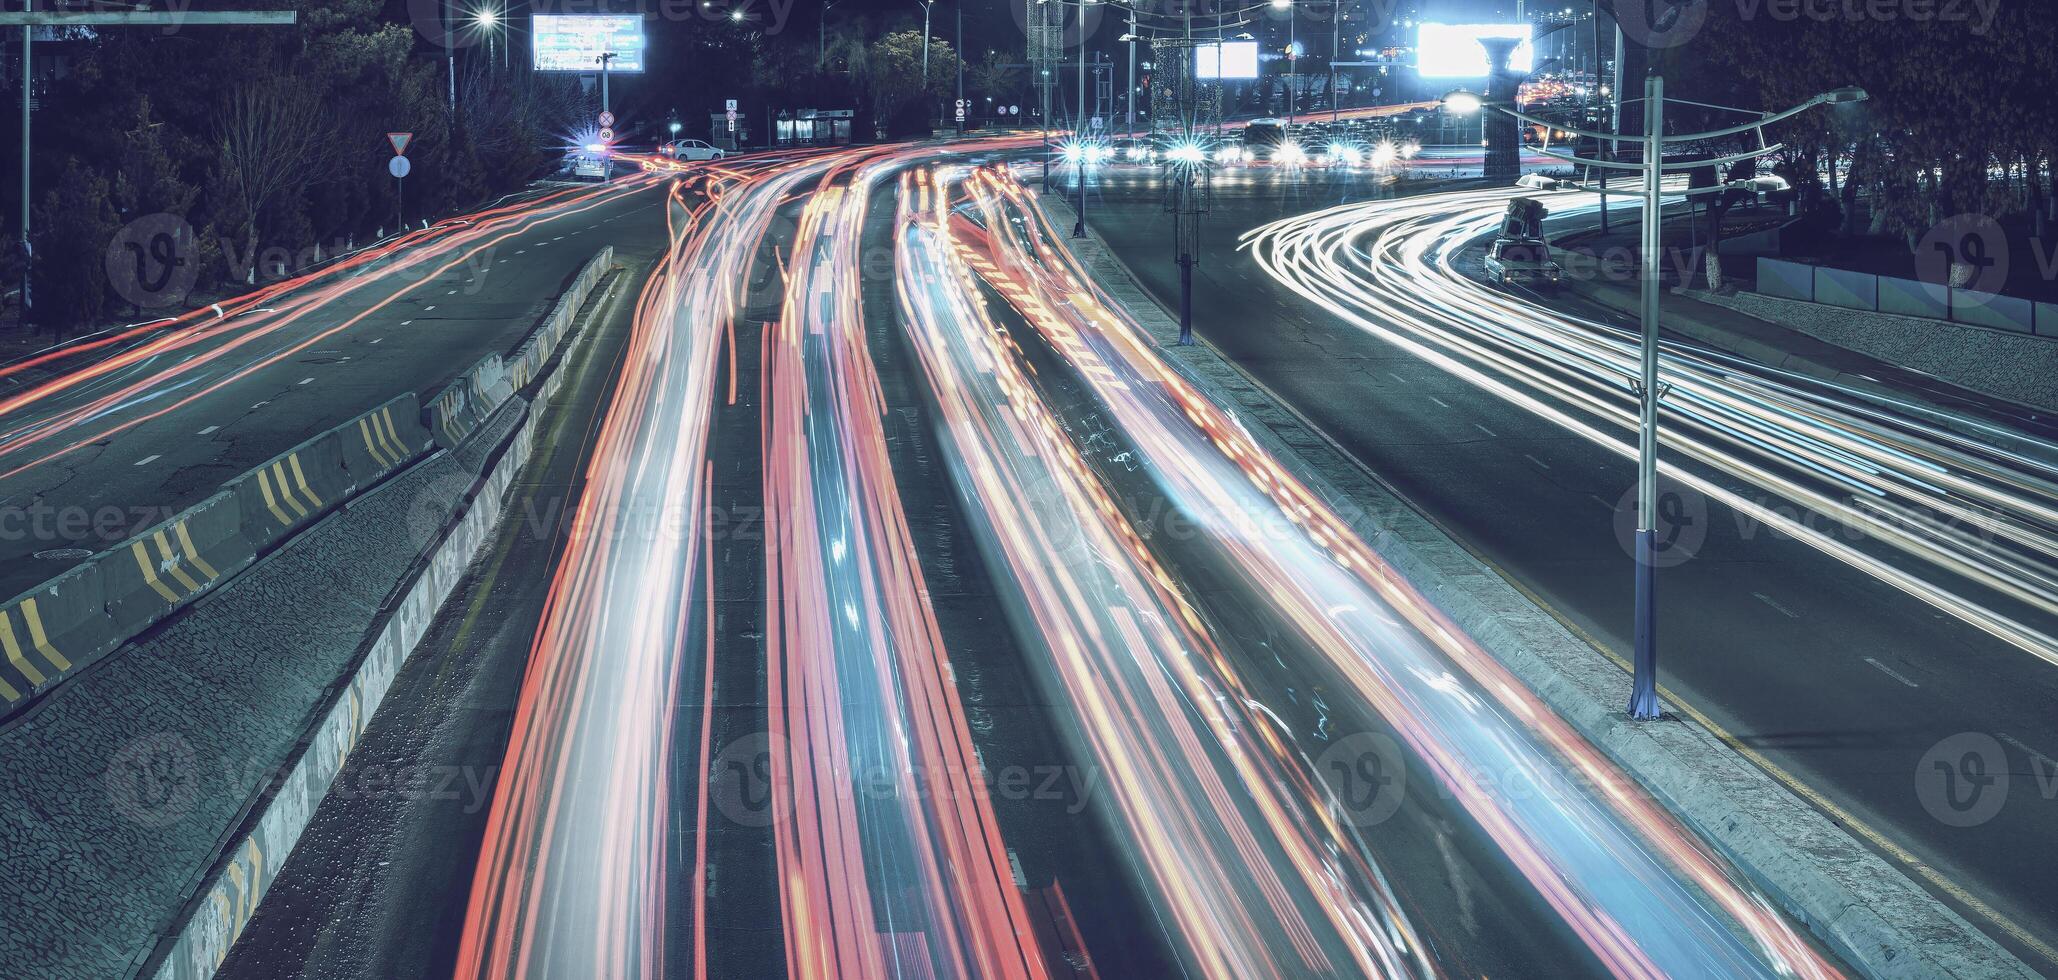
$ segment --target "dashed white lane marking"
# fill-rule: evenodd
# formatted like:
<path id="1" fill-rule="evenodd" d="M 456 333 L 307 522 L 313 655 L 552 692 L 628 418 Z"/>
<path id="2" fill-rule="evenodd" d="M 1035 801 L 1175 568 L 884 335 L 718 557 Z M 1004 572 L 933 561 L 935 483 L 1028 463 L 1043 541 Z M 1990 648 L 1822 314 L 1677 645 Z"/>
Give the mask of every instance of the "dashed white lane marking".
<path id="1" fill-rule="evenodd" d="M 1550 465 L 1530 454 L 1524 453 L 1522 456 L 1543 469 L 1550 469 Z"/>
<path id="2" fill-rule="evenodd" d="M 1393 378 L 1396 382 L 1404 384 L 1408 383 L 1407 379 L 1393 372 L 1388 371 L 1388 375 Z"/>
<path id="3" fill-rule="evenodd" d="M 400 325 L 403 326 L 411 325 L 414 321 L 410 319 L 402 321 Z"/>
<path id="4" fill-rule="evenodd" d="M 447 291 L 447 295 L 456 296 L 459 290 L 454 289 Z"/>
<path id="5" fill-rule="evenodd" d="M 1609 502 L 1595 494 L 1589 493 L 1587 496 L 1605 509 L 1612 511 L 1615 509 L 1615 505 Z"/>
<path id="6" fill-rule="evenodd" d="M 268 400 L 264 401 L 261 401 L 250 406 L 253 410 L 260 409 L 269 404 Z"/>
<path id="7" fill-rule="evenodd" d="M 1920 685 L 1872 657 L 1865 657 L 1865 662 L 1910 688 L 1919 688 Z"/>
<path id="8" fill-rule="evenodd" d="M 424 308 L 424 312 L 432 311 L 436 309 L 436 305 L 429 305 Z"/>
<path id="9" fill-rule="evenodd" d="M 1426 396 L 1433 402 L 1444 409 L 1448 409 L 1451 407 L 1449 404 L 1434 396 Z"/>
<path id="10" fill-rule="evenodd" d="M 316 379 L 312 377 L 307 377 L 296 384 L 301 385 L 306 385 L 311 383 Z"/>
<path id="11" fill-rule="evenodd" d="M 1473 427 L 1490 437 L 1498 438 L 1497 433 L 1486 427 L 1477 423 L 1472 423 Z"/>
<path id="12" fill-rule="evenodd" d="M 564 236 L 560 235 L 553 238 L 549 240 L 553 242 L 563 240 Z"/>
<path id="13" fill-rule="evenodd" d="M 2033 762 L 2033 770 L 2041 786 L 2046 787 L 2045 793 L 2046 799 L 2054 795 L 2049 787 L 2058 786 L 2058 762 L 2011 735 L 1997 732 L 1995 737 L 2025 753 Z"/>
<path id="14" fill-rule="evenodd" d="M 198 431 L 197 435 L 201 435 L 203 436 L 211 434 L 219 429 L 219 425 L 210 425 Z"/>
<path id="15" fill-rule="evenodd" d="M 519 249 L 514 253 L 517 255 L 521 255 L 526 254 L 526 249 Z"/>
<path id="16" fill-rule="evenodd" d="M 159 454 L 153 454 L 136 461 L 135 466 L 140 466 L 148 464 L 160 458 Z"/>
<path id="17" fill-rule="evenodd" d="M 1765 604 L 1790 618 L 1796 619 L 1800 618 L 1797 614 L 1766 595 L 1753 591 L 1753 596 Z"/>
<path id="18" fill-rule="evenodd" d="M 379 344 L 383 340 L 383 336 L 379 338 L 375 338 L 370 341 L 370 344 L 375 345 Z"/>

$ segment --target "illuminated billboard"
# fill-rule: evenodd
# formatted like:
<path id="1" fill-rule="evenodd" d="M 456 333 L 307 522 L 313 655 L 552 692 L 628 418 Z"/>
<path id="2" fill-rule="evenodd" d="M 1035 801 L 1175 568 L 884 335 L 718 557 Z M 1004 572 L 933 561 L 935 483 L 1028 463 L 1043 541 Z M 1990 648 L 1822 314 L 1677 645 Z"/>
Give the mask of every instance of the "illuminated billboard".
<path id="1" fill-rule="evenodd" d="M 1195 78 L 1201 80 L 1245 80 L 1258 78 L 1259 46 L 1257 41 L 1230 41 L 1218 43 L 1197 45 L 1195 49 Z"/>
<path id="2" fill-rule="evenodd" d="M 1521 41 L 1509 57 L 1509 69 L 1518 75 L 1527 74 L 1533 69 L 1533 49 L 1530 24 L 1486 24 L 1454 25 L 1423 23 L 1418 26 L 1417 50 L 1419 75 L 1423 78 L 1456 79 L 1484 79 L 1491 73 L 1485 49 L 1479 42 L 1481 38 L 1507 38 Z"/>
<path id="3" fill-rule="evenodd" d="M 608 69 L 614 73 L 644 71 L 645 39 L 639 15 L 539 15 L 532 16 L 532 33 L 535 71 L 597 72 L 601 70 L 602 53 L 613 53 Z"/>

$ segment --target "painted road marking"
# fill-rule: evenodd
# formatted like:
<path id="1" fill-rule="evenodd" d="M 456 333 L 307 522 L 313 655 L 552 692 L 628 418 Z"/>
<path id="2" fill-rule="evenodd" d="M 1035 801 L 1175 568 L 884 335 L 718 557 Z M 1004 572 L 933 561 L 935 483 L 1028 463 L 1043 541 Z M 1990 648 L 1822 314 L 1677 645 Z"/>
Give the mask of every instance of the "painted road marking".
<path id="1" fill-rule="evenodd" d="M 268 400 L 264 401 L 261 401 L 251 406 L 253 410 L 261 408 L 269 404 Z"/>
<path id="2" fill-rule="evenodd" d="M 429 305 L 424 308 L 424 312 L 432 311 L 436 309 L 436 305 Z"/>
<path id="3" fill-rule="evenodd" d="M 1547 470 L 1551 468 L 1548 464 L 1530 454 L 1524 453 L 1523 457 L 1540 467 Z"/>
<path id="4" fill-rule="evenodd" d="M 1397 382 L 1402 384 L 1406 384 L 1409 382 L 1405 378 L 1393 372 L 1389 372 L 1386 373 Z"/>
<path id="5" fill-rule="evenodd" d="M 375 345 L 379 344 L 383 339 L 382 336 L 381 338 L 375 338 L 369 342 L 370 344 Z"/>
<path id="6" fill-rule="evenodd" d="M 1427 396 L 1431 401 L 1436 403 L 1439 406 L 1447 410 L 1451 407 L 1449 404 L 1432 395 L 1433 396 Z"/>
<path id="7" fill-rule="evenodd" d="M 401 326 L 406 326 L 410 325 L 414 322 L 412 319 L 401 321 Z M 373 342 L 376 343 L 376 341 Z"/>
<path id="8" fill-rule="evenodd" d="M 1612 511 L 1615 509 L 1615 505 L 1610 503 L 1604 499 L 1595 494 L 1589 493 L 1587 496 L 1605 509 Z"/>
<path id="9" fill-rule="evenodd" d="M 1497 433 L 1486 427 L 1477 423 L 1472 423 L 1473 427 L 1490 437 L 1497 438 Z"/>
<path id="10" fill-rule="evenodd" d="M 1797 613 L 1790 610 L 1771 598 L 1761 593 L 1753 592 L 1753 596 L 1772 608 L 1792 619 L 1800 618 Z"/>
<path id="11" fill-rule="evenodd" d="M 447 292 L 447 295 L 453 296 L 458 294 L 458 290 L 452 289 Z"/>
<path id="12" fill-rule="evenodd" d="M 303 386 L 313 382 L 316 379 L 312 377 L 307 377 L 296 384 Z"/>
<path id="13" fill-rule="evenodd" d="M 1879 670 L 1910 688 L 1919 688 L 1920 685 L 1874 658 L 1866 656 L 1865 661 Z"/>
<path id="14" fill-rule="evenodd" d="M 160 458 L 160 454 L 152 454 L 137 461 L 132 465 L 139 466 L 146 465 Z"/>
<path id="15" fill-rule="evenodd" d="M 197 433 L 197 435 L 208 435 L 218 430 L 220 426 L 216 425 L 209 425 Z"/>

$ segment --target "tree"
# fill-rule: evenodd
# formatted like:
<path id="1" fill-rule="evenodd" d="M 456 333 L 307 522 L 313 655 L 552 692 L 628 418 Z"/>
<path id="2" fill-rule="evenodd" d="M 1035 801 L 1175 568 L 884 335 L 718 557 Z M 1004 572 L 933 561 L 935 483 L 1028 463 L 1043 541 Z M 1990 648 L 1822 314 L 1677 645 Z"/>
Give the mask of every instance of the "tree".
<path id="1" fill-rule="evenodd" d="M 77 158 L 71 158 L 54 190 L 45 192 L 35 215 L 35 264 L 31 286 L 38 321 L 51 327 L 60 341 L 68 327 L 89 327 L 99 319 L 107 305 L 106 251 L 119 226 L 110 204 L 111 189 L 108 180 Z"/>
<path id="2" fill-rule="evenodd" d="M 901 31 L 887 34 L 871 44 L 857 82 L 868 95 L 876 130 L 909 132 L 933 120 L 937 101 L 953 93 L 960 59 L 946 42 L 932 38 L 928 42 L 927 85 L 923 80 L 923 34 L 919 31 Z"/>
<path id="3" fill-rule="evenodd" d="M 268 208 L 305 189 L 311 183 L 326 176 L 337 137 L 323 124 L 320 108 L 297 87 L 279 84 L 242 86 L 232 91 L 216 120 L 219 153 L 217 180 L 236 208 L 248 254 L 255 257 L 261 244 L 260 224 Z M 255 282 L 255 262 L 249 262 L 245 282 Z"/>

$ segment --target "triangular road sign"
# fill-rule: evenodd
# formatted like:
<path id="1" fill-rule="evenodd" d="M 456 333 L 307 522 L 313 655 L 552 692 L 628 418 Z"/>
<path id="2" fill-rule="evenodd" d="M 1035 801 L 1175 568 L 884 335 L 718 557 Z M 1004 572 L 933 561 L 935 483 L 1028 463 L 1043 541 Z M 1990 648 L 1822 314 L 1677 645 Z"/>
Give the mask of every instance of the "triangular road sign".
<path id="1" fill-rule="evenodd" d="M 386 134 L 396 155 L 404 155 L 407 147 L 411 141 L 414 134 L 410 132 L 392 132 Z"/>

